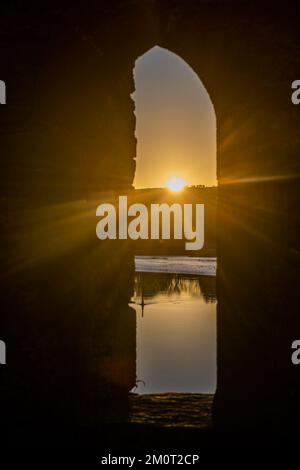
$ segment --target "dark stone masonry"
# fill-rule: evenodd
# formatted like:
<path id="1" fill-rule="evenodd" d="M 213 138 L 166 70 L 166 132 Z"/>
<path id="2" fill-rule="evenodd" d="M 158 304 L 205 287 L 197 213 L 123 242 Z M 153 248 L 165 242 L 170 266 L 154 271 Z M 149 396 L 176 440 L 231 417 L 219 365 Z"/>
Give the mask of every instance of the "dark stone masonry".
<path id="1" fill-rule="evenodd" d="M 0 107 L 1 280 L 0 311 L 0 336 L 7 344 L 7 365 L 0 367 L 1 393 L 1 419 L 13 435 L 22 439 L 26 430 L 43 434 L 52 429 L 68 429 L 72 426 L 96 426 L 105 419 L 127 420 L 129 410 L 129 390 L 135 385 L 135 314 L 128 304 L 133 289 L 134 269 L 133 254 L 126 241 L 113 241 L 101 244 L 95 235 L 95 208 L 105 198 L 114 198 L 131 188 L 134 175 L 136 150 L 134 104 L 130 96 L 134 89 L 133 70 L 135 59 L 157 44 L 181 56 L 200 77 L 213 102 L 217 118 L 217 161 L 218 195 L 217 238 L 218 271 L 217 275 L 218 385 L 213 408 L 213 423 L 217 430 L 275 430 L 299 426 L 300 373 L 290 360 L 292 342 L 300 336 L 300 321 L 298 295 L 300 214 L 299 209 L 300 168 L 299 149 L 300 110 L 291 103 L 291 83 L 300 76 L 300 60 L 298 39 L 300 8 L 272 2 L 119 0 L 110 2 L 86 1 L 79 6 L 70 2 L 10 2 L 1 7 L 0 32 L 2 42 L 0 76 L 7 86 L 7 104 Z"/>

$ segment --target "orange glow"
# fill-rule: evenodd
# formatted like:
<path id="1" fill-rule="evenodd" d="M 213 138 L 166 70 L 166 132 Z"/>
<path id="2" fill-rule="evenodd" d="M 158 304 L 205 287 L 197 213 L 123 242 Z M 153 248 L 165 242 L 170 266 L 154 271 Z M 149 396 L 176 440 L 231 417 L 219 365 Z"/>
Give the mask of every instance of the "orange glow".
<path id="1" fill-rule="evenodd" d="M 173 192 L 178 192 L 182 190 L 186 185 L 186 183 L 183 178 L 177 177 L 171 177 L 166 183 L 167 188 Z"/>
<path id="2" fill-rule="evenodd" d="M 133 185 L 135 189 L 165 187 L 168 179 L 175 176 L 179 176 L 187 181 L 189 185 L 198 185 L 213 186 L 217 184 L 216 177 L 216 117 L 212 101 L 199 77 L 184 60 L 172 52 L 156 46 L 137 59 L 134 69 L 135 90 L 131 95 L 135 105 L 136 128 L 135 135 L 137 140 L 136 151 L 136 169 Z"/>

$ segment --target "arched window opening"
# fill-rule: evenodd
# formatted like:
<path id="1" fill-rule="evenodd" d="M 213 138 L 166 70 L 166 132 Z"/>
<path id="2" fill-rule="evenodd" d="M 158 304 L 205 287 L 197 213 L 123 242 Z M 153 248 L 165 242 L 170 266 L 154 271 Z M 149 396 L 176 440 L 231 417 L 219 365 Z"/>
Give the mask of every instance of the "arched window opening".
<path id="1" fill-rule="evenodd" d="M 184 251 L 183 244 L 176 241 L 159 240 L 156 244 L 152 239 L 140 244 L 135 257 L 136 274 L 134 294 L 131 305 L 135 308 L 137 317 L 137 384 L 133 391 L 145 398 L 163 393 L 174 398 L 174 392 L 180 407 L 184 400 L 207 398 L 210 404 L 216 388 L 216 294 L 215 283 L 216 263 L 215 240 L 216 170 L 216 115 L 208 93 L 198 76 L 184 60 L 168 50 L 155 46 L 136 60 L 134 71 L 135 90 L 131 96 L 135 103 L 136 131 L 136 169 L 133 185 L 137 194 L 136 199 L 147 204 L 160 202 L 175 203 L 197 202 L 205 204 L 205 246 L 201 251 L 193 253 Z"/>

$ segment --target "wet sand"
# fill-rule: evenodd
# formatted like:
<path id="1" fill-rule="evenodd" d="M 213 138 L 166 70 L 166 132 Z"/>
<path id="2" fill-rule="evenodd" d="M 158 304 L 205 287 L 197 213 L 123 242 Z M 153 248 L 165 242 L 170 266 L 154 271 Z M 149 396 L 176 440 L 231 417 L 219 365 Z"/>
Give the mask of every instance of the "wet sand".
<path id="1" fill-rule="evenodd" d="M 139 395 L 131 392 L 130 396 L 131 416 L 130 422 L 138 424 L 148 424 L 166 427 L 183 427 L 206 428 L 211 428 L 211 414 L 213 398 L 213 394 L 177 393 L 147 394 Z"/>

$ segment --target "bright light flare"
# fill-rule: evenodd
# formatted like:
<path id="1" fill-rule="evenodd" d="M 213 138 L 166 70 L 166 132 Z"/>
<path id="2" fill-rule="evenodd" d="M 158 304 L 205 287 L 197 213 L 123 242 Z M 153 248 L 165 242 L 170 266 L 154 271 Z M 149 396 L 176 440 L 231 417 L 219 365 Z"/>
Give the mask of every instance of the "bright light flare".
<path id="1" fill-rule="evenodd" d="M 186 183 L 182 178 L 178 177 L 171 177 L 166 183 L 167 188 L 170 190 L 174 192 L 178 192 L 182 190 L 186 185 Z"/>

